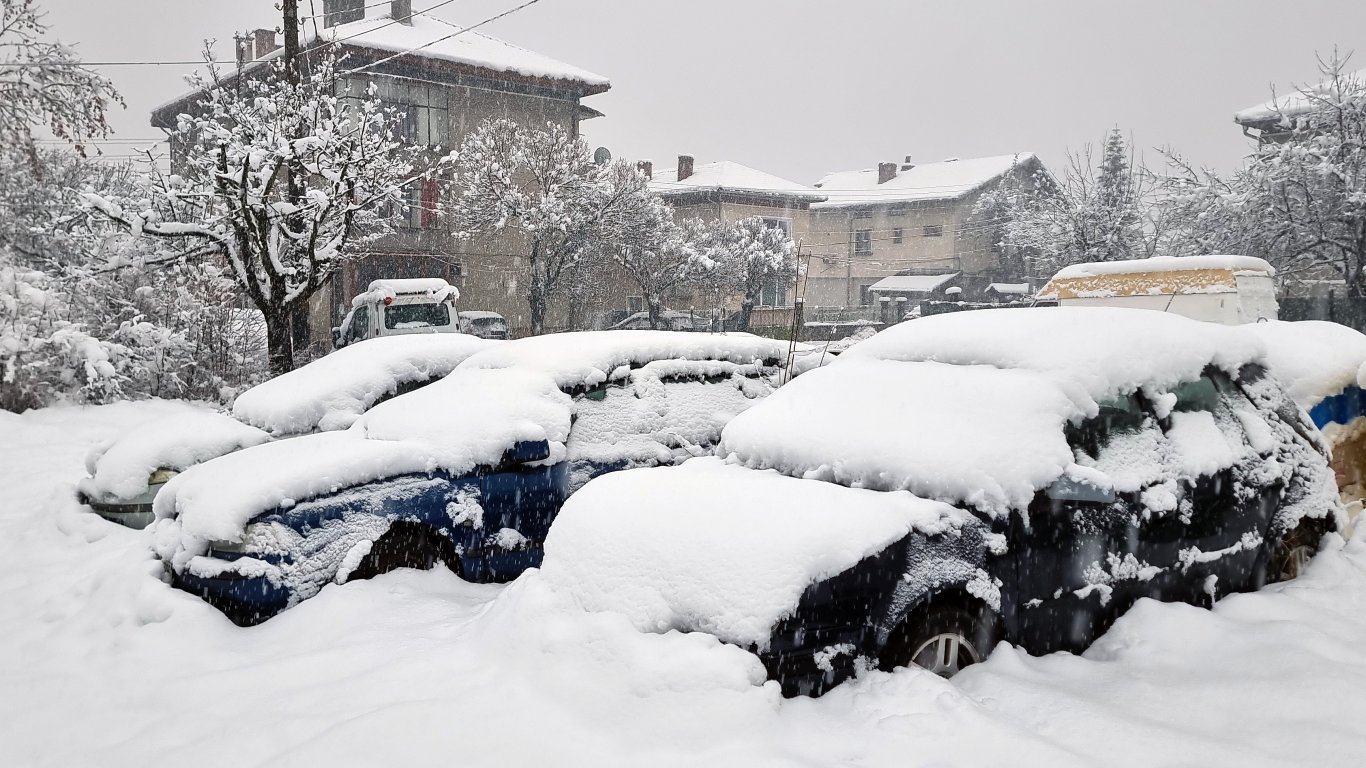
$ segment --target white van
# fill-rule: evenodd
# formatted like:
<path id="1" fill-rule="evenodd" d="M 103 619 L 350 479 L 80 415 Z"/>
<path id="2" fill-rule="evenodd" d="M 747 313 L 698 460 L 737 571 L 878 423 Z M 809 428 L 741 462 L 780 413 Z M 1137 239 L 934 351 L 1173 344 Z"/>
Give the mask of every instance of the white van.
<path id="1" fill-rule="evenodd" d="M 1207 255 L 1183 257 L 1156 257 L 1144 259 L 1076 264 L 1060 270 L 1038 294 L 1038 300 L 1056 301 L 1063 306 L 1105 306 L 1149 309 L 1177 314 L 1203 321 L 1230 324 L 1250 323 L 1277 319 L 1278 309 L 1274 282 L 1275 270 L 1266 261 L 1254 257 L 1231 255 Z"/>
<path id="2" fill-rule="evenodd" d="M 456 307 L 460 292 L 441 278 L 417 278 L 413 279 L 384 279 L 371 282 L 366 291 L 352 299 L 352 308 L 339 327 L 333 329 L 334 347 L 339 349 L 357 341 L 384 336 L 431 333 L 460 333 Z"/>

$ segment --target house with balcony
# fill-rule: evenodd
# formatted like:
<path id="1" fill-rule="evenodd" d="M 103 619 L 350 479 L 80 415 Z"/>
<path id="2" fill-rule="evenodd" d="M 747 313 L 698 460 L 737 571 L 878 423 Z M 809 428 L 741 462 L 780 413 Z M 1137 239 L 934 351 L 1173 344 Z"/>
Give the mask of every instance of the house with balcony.
<path id="1" fill-rule="evenodd" d="M 503 118 L 538 128 L 552 122 L 570 128 L 577 135 L 581 121 L 602 115 L 582 101 L 611 88 L 607 78 L 471 29 L 466 29 L 429 15 L 413 13 L 411 0 L 377 3 L 372 0 L 323 0 L 321 18 L 301 20 L 304 52 L 324 41 L 335 42 L 349 69 L 366 69 L 337 83 L 340 98 L 358 98 L 373 82 L 381 102 L 400 111 L 404 138 L 411 143 L 448 151 L 487 118 Z M 505 316 L 514 332 L 530 324 L 525 294 L 519 287 L 519 260 L 525 249 L 515 236 L 459 240 L 437 208 L 447 191 L 442 179 L 415 183 L 405 191 L 409 213 L 394 234 L 367 245 L 360 257 L 348 263 L 313 300 L 306 322 L 296 329 L 296 341 L 324 346 L 352 299 L 374 278 L 443 277 L 461 290 L 461 307 L 495 311 Z M 240 77 L 282 55 L 275 31 L 259 30 L 239 41 Z M 179 114 L 195 111 L 201 95 L 192 91 L 153 111 L 152 126 L 171 132 Z M 172 164 L 183 149 L 172 146 Z"/>
<path id="2" fill-rule="evenodd" d="M 864 310 L 874 318 L 881 298 L 915 300 L 953 295 L 969 299 L 984 297 L 992 284 L 1020 282 L 1000 257 L 997 229 L 975 211 L 981 196 L 1012 176 L 1026 184 L 1043 166 L 1034 153 L 1017 154 L 916 164 L 909 156 L 902 163 L 884 162 L 875 168 L 829 173 L 813 186 L 828 199 L 811 204 L 806 244 L 811 253 L 803 292 L 810 317 L 825 309 Z"/>

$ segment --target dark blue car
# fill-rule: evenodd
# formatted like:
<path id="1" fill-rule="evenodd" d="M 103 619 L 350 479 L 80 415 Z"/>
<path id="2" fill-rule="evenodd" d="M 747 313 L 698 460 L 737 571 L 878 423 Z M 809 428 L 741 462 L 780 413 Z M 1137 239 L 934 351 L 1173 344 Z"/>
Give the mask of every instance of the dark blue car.
<path id="1" fill-rule="evenodd" d="M 505 581 L 542 562 L 542 544 L 565 498 L 594 476 L 621 469 L 672 464 L 710 451 L 727 421 L 773 390 L 788 365 L 789 344 L 750 336 L 626 331 L 555 335 L 511 342 L 470 358 L 442 382 L 376 407 L 349 432 L 300 438 L 250 449 L 194 468 L 169 485 L 157 512 L 177 534 L 158 537 L 176 543 L 162 550 L 176 586 L 199 595 L 241 624 L 255 624 L 317 593 L 322 587 L 403 567 L 430 568 L 440 561 L 470 581 Z"/>

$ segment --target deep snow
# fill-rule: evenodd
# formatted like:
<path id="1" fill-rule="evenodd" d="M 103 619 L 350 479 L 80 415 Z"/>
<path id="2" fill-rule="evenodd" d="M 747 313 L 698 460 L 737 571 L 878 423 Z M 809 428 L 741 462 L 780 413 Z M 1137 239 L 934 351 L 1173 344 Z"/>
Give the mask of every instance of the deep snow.
<path id="1" fill-rule="evenodd" d="M 154 402 L 0 415 L 0 473 L 7 491 L 0 513 L 0 766 L 496 765 L 941 766 L 1361 765 L 1366 751 L 1366 540 L 1336 543 L 1298 581 L 1222 600 L 1213 611 L 1143 601 L 1084 656 L 1030 657 L 1007 647 L 949 683 L 923 672 L 872 673 L 817 700 L 781 700 L 774 684 L 756 685 L 762 674 L 754 656 L 704 635 L 639 634 L 622 615 L 579 613 L 536 571 L 507 587 L 465 584 L 446 571 L 402 572 L 333 588 L 257 628 L 239 629 L 200 601 L 161 584 L 148 533 L 123 529 L 82 511 L 71 498 L 87 450 L 136 423 L 181 407 Z"/>

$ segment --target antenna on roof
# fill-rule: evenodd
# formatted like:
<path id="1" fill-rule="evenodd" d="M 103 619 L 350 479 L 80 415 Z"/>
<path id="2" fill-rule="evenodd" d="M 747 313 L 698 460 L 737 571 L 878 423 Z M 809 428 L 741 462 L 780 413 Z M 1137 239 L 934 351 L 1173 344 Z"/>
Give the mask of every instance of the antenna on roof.
<path id="1" fill-rule="evenodd" d="M 606 165 L 611 162 L 613 156 L 609 149 L 605 147 L 598 147 L 594 153 L 594 162 L 599 165 Z"/>

